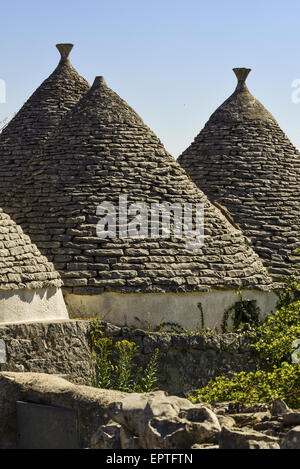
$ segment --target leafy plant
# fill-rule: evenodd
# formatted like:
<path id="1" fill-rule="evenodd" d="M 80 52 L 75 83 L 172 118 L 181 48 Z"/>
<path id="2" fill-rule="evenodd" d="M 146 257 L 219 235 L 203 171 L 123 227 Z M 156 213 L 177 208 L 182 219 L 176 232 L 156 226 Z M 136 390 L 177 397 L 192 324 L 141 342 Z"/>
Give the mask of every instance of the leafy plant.
<path id="1" fill-rule="evenodd" d="M 130 392 L 130 390 L 134 390 L 133 387 L 133 360 L 138 354 L 138 346 L 134 343 L 126 340 L 122 340 L 115 343 L 115 350 L 117 358 L 117 364 L 115 367 L 115 373 L 114 388 L 121 391 Z"/>
<path id="2" fill-rule="evenodd" d="M 158 366 L 159 350 L 160 349 L 156 348 L 154 353 L 150 360 L 150 361 L 145 370 L 144 376 L 141 379 L 141 392 L 148 392 L 157 390 L 158 388 L 156 385 L 158 381 L 158 377 L 157 372 Z M 139 389 L 139 387 L 136 388 Z"/>
<path id="3" fill-rule="evenodd" d="M 251 327 L 256 326 L 259 324 L 260 309 L 256 306 L 256 300 L 243 299 L 242 295 L 242 291 L 238 290 L 236 293 L 240 299 L 226 311 L 225 311 L 222 322 L 221 327 L 222 332 L 224 333 L 228 331 L 228 323 L 231 318 L 233 323 L 231 329 L 231 330 L 235 331 L 241 328 L 245 327 L 246 324 Z"/>
<path id="4" fill-rule="evenodd" d="M 276 291 L 276 293 L 279 299 L 277 303 L 277 308 L 285 307 L 292 303 L 292 302 L 300 300 L 300 284 L 298 278 L 295 274 L 294 274 L 286 278 L 281 279 L 285 285 L 283 289 Z"/>
<path id="5" fill-rule="evenodd" d="M 234 374 L 232 378 L 221 376 L 212 381 L 205 387 L 197 391 L 197 397 L 191 397 L 192 401 L 198 397 L 209 402 L 226 400 L 246 402 L 267 402 L 279 397 L 284 400 L 292 407 L 296 408 L 300 407 L 300 363 L 292 363 L 292 354 L 295 349 L 293 342 L 300 337 L 300 300 L 281 307 L 276 313 L 267 317 L 264 322 L 255 329 L 253 348 L 259 355 L 264 369 L 249 373 L 243 372 Z"/>
<path id="6" fill-rule="evenodd" d="M 242 372 L 235 374 L 233 378 L 219 377 L 212 381 L 205 387 L 197 391 L 197 395 L 189 398 L 194 403 L 199 397 L 204 401 L 210 402 L 219 401 L 231 401 L 252 403 L 261 402 L 269 402 L 277 398 L 284 399 L 289 406 L 296 408 L 300 407 L 300 364 L 292 364 L 284 362 L 278 367 L 274 367 L 272 371 L 259 370 L 255 372 Z"/>
<path id="7" fill-rule="evenodd" d="M 93 386 L 105 389 L 110 388 L 112 384 L 112 373 L 114 368 L 110 359 L 112 352 L 112 340 L 108 338 L 103 338 L 100 340 L 99 338 L 94 344 L 91 358 L 94 365 L 95 370 L 92 384 Z"/>
<path id="8" fill-rule="evenodd" d="M 271 365 L 280 365 L 281 362 L 286 361 L 291 361 L 291 356 L 294 350 L 292 345 L 294 341 L 300 337 L 300 301 L 297 301 L 281 308 L 274 314 L 269 315 L 266 319 L 263 324 L 258 327 L 256 332 L 257 336 L 256 342 L 251 345 L 259 354 L 266 364 Z"/>
<path id="9" fill-rule="evenodd" d="M 135 343 L 124 339 L 114 343 L 112 339 L 104 336 L 100 323 L 96 320 L 91 323 L 90 335 L 92 350 L 91 358 L 94 370 L 94 376 L 92 382 L 93 386 L 105 389 L 114 389 L 126 392 L 149 392 L 155 390 L 158 379 L 158 367 L 159 349 L 155 349 L 154 353 L 145 369 L 138 368 L 134 361 L 139 355 L 138 347 Z"/>

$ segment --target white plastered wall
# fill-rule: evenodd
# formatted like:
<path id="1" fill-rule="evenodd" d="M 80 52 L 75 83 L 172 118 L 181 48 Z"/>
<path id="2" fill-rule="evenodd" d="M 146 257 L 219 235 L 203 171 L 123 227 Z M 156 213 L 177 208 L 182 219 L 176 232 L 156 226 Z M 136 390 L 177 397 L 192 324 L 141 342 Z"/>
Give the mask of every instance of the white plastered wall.
<path id="1" fill-rule="evenodd" d="M 87 318 L 96 317 L 102 320 L 118 325 L 130 325 L 142 328 L 153 327 L 163 322 L 174 322 L 186 328 L 191 329 L 201 325 L 201 317 L 198 305 L 201 303 L 204 317 L 205 327 L 220 328 L 223 318 L 224 312 L 240 299 L 234 291 L 213 291 L 202 293 L 161 293 L 145 294 L 141 293 L 131 294 L 122 294 L 110 292 L 97 295 L 77 295 L 66 292 L 64 294 L 68 310 L 71 318 Z M 267 292 L 244 290 L 242 298 L 255 299 L 263 317 L 274 310 L 278 299 L 274 292 Z"/>
<path id="2" fill-rule="evenodd" d="M 68 319 L 68 314 L 61 290 L 60 288 L 43 288 L 45 289 L 27 290 L 0 290 L 0 323 L 32 322 L 34 321 L 55 320 Z"/>

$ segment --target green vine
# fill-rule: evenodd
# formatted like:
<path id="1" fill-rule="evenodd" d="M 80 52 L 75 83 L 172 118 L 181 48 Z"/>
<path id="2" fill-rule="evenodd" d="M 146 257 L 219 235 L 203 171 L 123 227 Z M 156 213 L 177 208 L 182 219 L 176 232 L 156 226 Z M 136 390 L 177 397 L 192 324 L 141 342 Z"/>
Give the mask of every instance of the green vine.
<path id="1" fill-rule="evenodd" d="M 238 290 L 236 293 L 240 299 L 226 311 L 225 311 L 222 322 L 221 327 L 222 332 L 224 333 L 228 332 L 228 323 L 231 318 L 232 324 L 231 330 L 234 331 L 248 327 L 255 327 L 259 325 L 260 308 L 256 304 L 256 300 L 243 299 L 242 295 L 242 291 Z"/>
<path id="2" fill-rule="evenodd" d="M 285 289 L 279 290 L 275 292 L 277 295 L 279 299 L 277 305 L 276 305 L 278 309 L 282 307 L 286 307 L 287 306 L 291 303 L 295 301 L 299 301 L 300 299 L 300 284 L 296 275 L 294 274 L 286 278 L 281 279 L 285 285 Z"/>
<path id="3" fill-rule="evenodd" d="M 197 306 L 200 312 L 200 328 L 204 330 L 205 328 L 204 314 L 202 304 L 200 303 L 198 303 Z"/>

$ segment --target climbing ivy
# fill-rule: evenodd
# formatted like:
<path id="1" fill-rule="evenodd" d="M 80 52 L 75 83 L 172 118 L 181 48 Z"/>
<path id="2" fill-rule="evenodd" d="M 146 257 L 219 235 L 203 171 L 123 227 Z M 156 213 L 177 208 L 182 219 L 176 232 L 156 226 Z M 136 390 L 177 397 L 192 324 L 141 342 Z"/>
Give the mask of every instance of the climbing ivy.
<path id="1" fill-rule="evenodd" d="M 224 314 L 223 319 L 221 326 L 222 333 L 228 332 L 229 325 L 228 327 L 229 320 L 233 320 L 232 321 L 231 331 L 235 331 L 246 326 L 251 327 L 259 325 L 260 308 L 256 305 L 256 300 L 243 299 L 242 295 L 242 291 L 238 290 L 236 293 L 240 299 L 232 305 Z"/>

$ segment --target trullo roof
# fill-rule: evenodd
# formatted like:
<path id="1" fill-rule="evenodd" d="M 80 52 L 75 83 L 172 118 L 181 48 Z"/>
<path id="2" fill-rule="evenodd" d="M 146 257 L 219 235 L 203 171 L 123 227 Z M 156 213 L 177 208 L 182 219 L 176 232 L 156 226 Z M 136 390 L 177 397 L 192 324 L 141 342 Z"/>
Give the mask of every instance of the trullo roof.
<path id="1" fill-rule="evenodd" d="M 35 289 L 54 287 L 60 287 L 62 283 L 59 274 L 55 271 L 53 266 L 39 251 L 35 245 L 31 243 L 29 236 L 25 235 L 21 227 L 17 225 L 9 216 L 0 209 L 0 290 Z"/>
<path id="2" fill-rule="evenodd" d="M 97 77 L 91 89 L 69 113 L 46 143 L 41 153 L 28 164 L 24 175 L 25 183 L 21 190 L 24 207 L 19 205 L 24 228 L 62 275 L 65 288 L 76 294 L 97 294 L 105 291 L 130 292 L 185 292 L 242 287 L 265 289 L 271 282 L 258 258 L 241 232 L 233 227 L 216 207 L 212 205 L 165 149 L 160 141 L 130 106 L 108 87 L 102 77 Z M 144 202 L 149 206 L 151 202 L 188 203 L 205 203 L 205 242 L 202 248 L 194 250 L 186 248 L 185 240 L 178 237 L 133 239 L 129 238 L 100 239 L 96 235 L 96 225 L 100 218 L 96 216 L 97 205 L 106 201 L 118 206 L 120 194 L 127 194 L 128 203 Z"/>
<path id="3" fill-rule="evenodd" d="M 237 68 L 234 71 L 238 80 L 236 90 L 212 115 L 201 132 L 197 136 L 192 144 L 183 152 L 178 161 L 192 179 L 204 192 L 213 203 L 228 210 L 233 220 L 253 242 L 253 246 L 273 275 L 287 275 L 293 273 L 296 260 L 295 250 L 300 244 L 300 154 L 285 135 L 274 118 L 249 91 L 245 81 L 251 69 Z"/>
<path id="4" fill-rule="evenodd" d="M 64 116 L 81 98 L 89 89 L 89 83 L 77 73 L 70 63 L 69 54 L 73 46 L 72 44 L 56 44 L 61 56 L 59 64 L 53 72 L 38 88 L 4 129 L 0 135 L 0 206 L 11 215 L 11 205 L 13 201 L 10 195 L 14 187 L 19 184 L 18 177 L 28 159 L 32 156 L 32 152 L 37 152 L 45 140 Z"/>

